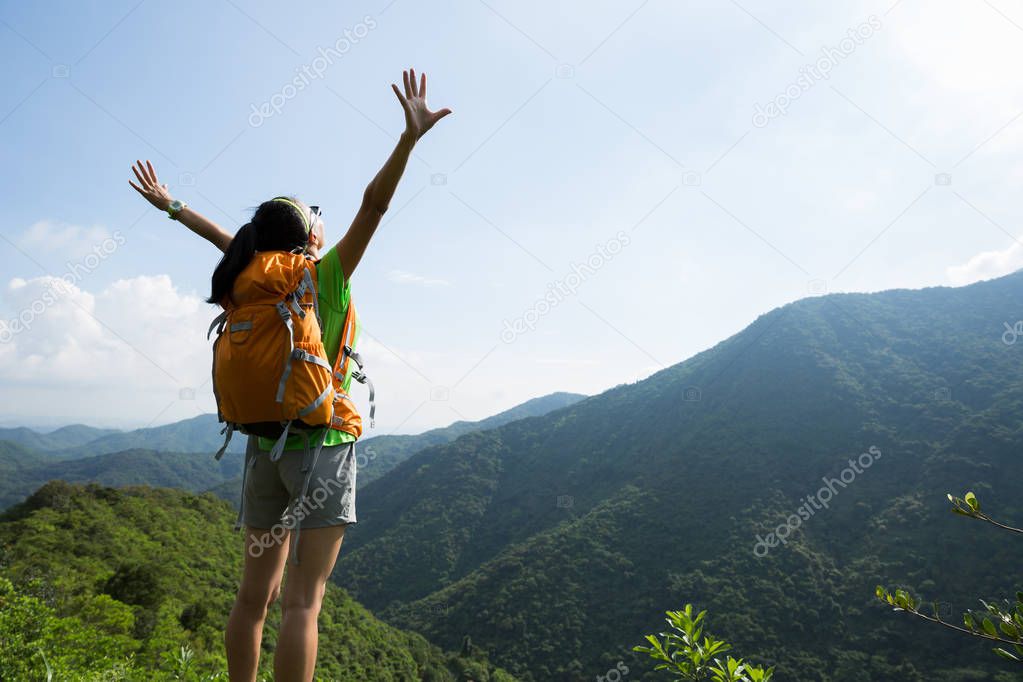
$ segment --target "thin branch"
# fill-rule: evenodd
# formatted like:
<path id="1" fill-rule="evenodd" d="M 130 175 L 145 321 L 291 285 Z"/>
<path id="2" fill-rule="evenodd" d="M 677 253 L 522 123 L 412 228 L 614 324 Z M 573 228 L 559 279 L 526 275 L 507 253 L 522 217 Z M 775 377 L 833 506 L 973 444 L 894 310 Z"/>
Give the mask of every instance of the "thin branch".
<path id="1" fill-rule="evenodd" d="M 919 611 L 910 609 L 904 609 L 900 607 L 895 607 L 895 610 L 901 610 L 919 617 L 925 620 L 936 623 L 948 628 L 974 636 L 1016 646 L 1023 646 L 1023 640 L 1008 640 L 998 636 L 993 636 L 987 633 L 968 629 L 963 627 L 957 626 L 942 620 L 938 617 L 927 616 Z"/>
<path id="2" fill-rule="evenodd" d="M 978 511 L 971 514 L 967 514 L 969 517 L 985 521 L 997 527 L 1016 533 L 1023 534 L 1023 529 L 1012 527 L 996 521 L 984 513 Z"/>

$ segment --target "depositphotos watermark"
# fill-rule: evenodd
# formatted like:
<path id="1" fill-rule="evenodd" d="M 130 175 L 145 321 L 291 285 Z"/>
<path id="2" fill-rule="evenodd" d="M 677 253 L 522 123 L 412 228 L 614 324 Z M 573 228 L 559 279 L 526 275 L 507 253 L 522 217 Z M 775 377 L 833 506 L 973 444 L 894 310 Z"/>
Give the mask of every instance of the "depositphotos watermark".
<path id="1" fill-rule="evenodd" d="M 283 543 L 289 531 L 293 530 L 297 524 L 306 518 L 315 510 L 321 509 L 326 501 L 333 495 L 346 489 L 339 481 L 317 477 L 317 486 L 300 502 L 286 512 L 282 520 L 258 537 L 252 536 L 253 542 L 248 549 L 250 556 L 257 559 L 269 548 Z M 333 491 L 332 486 L 338 489 Z"/>
<path id="2" fill-rule="evenodd" d="M 1020 320 L 1011 325 L 1007 322 L 1003 322 L 1005 330 L 1002 335 L 1002 342 L 1006 345 L 1012 346 L 1016 343 L 1020 336 L 1023 336 L 1023 320 Z"/>
<path id="3" fill-rule="evenodd" d="M 596 675 L 596 682 L 621 682 L 630 672 L 629 667 L 622 661 L 618 661 L 617 664 L 602 675 Z"/>
<path id="4" fill-rule="evenodd" d="M 323 78 L 329 67 L 342 58 L 361 40 L 379 25 L 371 15 L 366 15 L 361 22 L 343 31 L 343 35 L 330 47 L 317 47 L 318 55 L 311 62 L 296 69 L 297 75 L 261 104 L 251 104 L 251 112 L 248 118 L 249 125 L 254 128 L 258 128 L 268 119 L 281 113 L 285 105 L 316 80 Z"/>
<path id="5" fill-rule="evenodd" d="M 583 263 L 572 263 L 572 270 L 560 280 L 548 284 L 547 293 L 541 298 L 537 299 L 531 307 L 520 316 L 512 320 L 504 319 L 504 327 L 499 336 L 504 343 L 511 343 L 522 334 L 535 329 L 538 321 L 568 297 L 574 295 L 585 281 L 592 276 L 631 243 L 631 239 L 624 231 L 619 230 L 614 237 L 603 244 L 597 244 L 594 252 L 589 255 Z"/>
<path id="6" fill-rule="evenodd" d="M 785 545 L 791 534 L 814 515 L 817 510 L 828 508 L 830 502 L 839 492 L 836 488 L 845 488 L 882 456 L 880 449 L 875 446 L 871 446 L 857 457 L 848 459 L 848 466 L 840 472 L 837 478 L 822 477 L 824 486 L 814 493 L 804 498 L 805 502 L 797 508 L 795 513 L 789 515 L 786 520 L 764 538 L 757 534 L 752 554 L 758 558 L 764 558 L 771 549 L 779 544 Z"/>
<path id="7" fill-rule="evenodd" d="M 828 46 L 821 48 L 821 56 L 813 63 L 805 65 L 799 69 L 799 77 L 785 88 L 765 105 L 757 104 L 751 121 L 756 128 L 764 128 L 774 119 L 786 114 L 790 105 L 822 80 L 828 80 L 832 70 L 851 55 L 857 48 L 882 28 L 882 22 L 877 16 L 872 15 L 857 27 L 848 29 L 847 36 L 840 41 L 837 46 Z"/>
<path id="8" fill-rule="evenodd" d="M 44 291 L 12 319 L 0 322 L 0 344 L 10 343 L 17 334 L 30 329 L 37 318 L 43 314 L 63 297 L 69 294 L 77 284 L 94 271 L 128 240 L 119 229 L 93 247 L 92 251 L 77 261 L 67 261 L 65 265 L 65 273 L 58 277 L 49 280 Z"/>

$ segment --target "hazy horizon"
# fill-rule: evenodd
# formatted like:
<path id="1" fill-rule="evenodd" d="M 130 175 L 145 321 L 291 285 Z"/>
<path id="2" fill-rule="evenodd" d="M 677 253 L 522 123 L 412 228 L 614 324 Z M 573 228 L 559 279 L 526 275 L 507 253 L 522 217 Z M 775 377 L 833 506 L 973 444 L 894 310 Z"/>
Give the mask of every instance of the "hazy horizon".
<path id="1" fill-rule="evenodd" d="M 152 428 L 180 422 L 204 415 L 216 416 L 216 411 L 200 413 L 189 417 L 144 423 L 123 422 L 119 425 L 115 422 L 83 422 L 68 418 L 54 417 L 50 418 L 38 417 L 28 417 L 22 420 L 0 417 L 0 428 L 26 427 L 41 433 L 48 433 L 69 426 L 82 425 L 105 429 L 110 428 L 128 431 L 145 428 Z M 568 389 L 530 396 L 498 408 L 494 412 L 469 419 L 467 421 L 477 421 L 521 405 L 526 402 L 558 393 L 575 393 L 589 397 L 601 394 L 582 394 Z M 421 429 L 414 429 L 400 432 L 403 434 L 416 434 L 431 429 L 448 425 L 460 419 L 454 419 L 431 425 Z M 1014 274 L 1010 272 L 999 276 L 959 285 L 937 285 L 938 288 L 961 288 Z M 685 363 L 696 355 L 715 346 L 731 337 L 727 337 L 719 340 L 707 348 L 697 350 L 694 354 L 673 362 L 668 366 Z M 398 432 L 383 432 L 370 428 L 365 434 L 366 438 L 381 435 Z M 918 287 L 886 290 L 884 291 L 917 290 L 936 287 Z M 796 303 L 807 298 L 813 298 L 817 296 L 808 296 L 791 303 Z M 845 293 L 885 293 L 881 292 L 842 292 Z M 634 380 L 641 381 L 648 379 L 649 375 Z M 760 314 L 766 314 L 778 308 L 774 308 Z"/>

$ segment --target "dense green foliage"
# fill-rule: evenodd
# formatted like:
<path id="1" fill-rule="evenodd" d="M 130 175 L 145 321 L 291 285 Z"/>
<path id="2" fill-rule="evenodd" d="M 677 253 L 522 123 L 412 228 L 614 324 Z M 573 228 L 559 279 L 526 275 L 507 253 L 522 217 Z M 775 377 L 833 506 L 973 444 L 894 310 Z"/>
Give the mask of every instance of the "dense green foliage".
<path id="1" fill-rule="evenodd" d="M 1004 324 L 1023 318 L 1023 273 L 962 288 L 835 295 L 803 300 L 764 315 L 743 332 L 681 364 L 542 417 L 525 419 L 423 450 L 359 492 L 360 524 L 351 532 L 335 578 L 377 614 L 422 632 L 440 646 L 453 647 L 466 635 L 525 680 L 576 680 L 597 676 L 623 662 L 635 672 L 629 679 L 646 679 L 631 649 L 657 626 L 664 601 L 691 602 L 716 614 L 716 631 L 749 657 L 777 667 L 776 678 L 824 682 L 1009 680 L 1013 667 L 953 633 L 912 630 L 890 618 L 872 596 L 878 582 L 944 595 L 951 604 L 972 604 L 977 595 L 1010 594 L 1023 550 L 960 527 L 949 528 L 931 492 L 967 483 L 1011 515 L 1023 514 L 1014 482 L 1023 477 L 1023 344 L 1003 344 Z M 809 508 L 808 496 L 825 503 L 821 480 L 848 474 L 853 478 L 834 487 L 825 507 Z"/>
<path id="2" fill-rule="evenodd" d="M 224 679 L 223 629 L 233 598 L 241 563 L 241 536 L 230 531 L 234 514 L 226 503 L 214 497 L 164 489 L 83 487 L 53 481 L 0 518 L 0 680 L 44 680 L 48 668 L 57 680 L 96 679 L 129 680 Z M 377 620 L 339 588 L 329 584 L 322 614 L 318 669 L 319 679 L 358 680 L 511 681 L 512 677 L 491 667 L 479 650 L 467 655 L 445 654 L 418 635 L 402 632 Z M 267 680 L 280 612 L 273 608 L 264 639 L 263 675 Z"/>

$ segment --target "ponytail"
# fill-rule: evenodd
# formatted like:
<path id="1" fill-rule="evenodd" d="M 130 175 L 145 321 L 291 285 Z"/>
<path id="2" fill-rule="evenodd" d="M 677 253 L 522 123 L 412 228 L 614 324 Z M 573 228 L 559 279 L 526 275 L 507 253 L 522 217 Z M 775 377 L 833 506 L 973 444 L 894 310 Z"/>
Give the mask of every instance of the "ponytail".
<path id="1" fill-rule="evenodd" d="M 236 278 L 250 263 L 256 251 L 257 239 L 256 229 L 251 222 L 242 226 L 235 235 L 215 269 L 212 278 L 211 294 L 207 302 L 214 304 L 222 304 L 231 294 Z"/>

